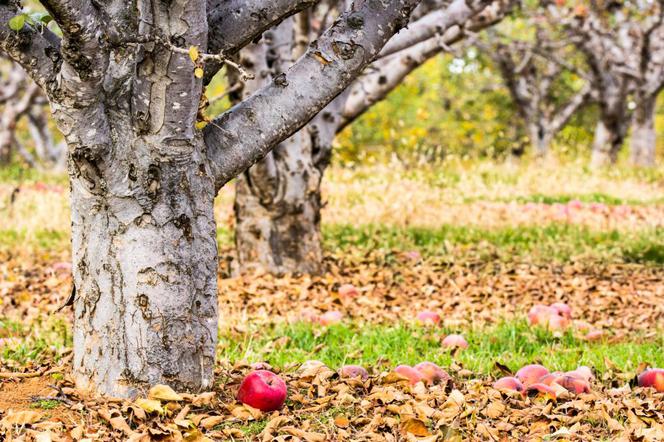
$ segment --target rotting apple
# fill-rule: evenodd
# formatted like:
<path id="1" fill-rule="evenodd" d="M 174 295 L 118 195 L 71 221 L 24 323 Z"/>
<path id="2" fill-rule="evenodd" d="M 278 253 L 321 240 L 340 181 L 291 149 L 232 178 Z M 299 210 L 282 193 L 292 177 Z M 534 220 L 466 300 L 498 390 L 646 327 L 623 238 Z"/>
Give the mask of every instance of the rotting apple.
<path id="1" fill-rule="evenodd" d="M 359 291 L 358 290 L 354 285 L 350 284 L 342 284 L 338 289 L 338 293 L 340 298 L 354 298 L 358 296 L 359 295 Z"/>
<path id="2" fill-rule="evenodd" d="M 450 375 L 436 364 L 432 362 L 425 361 L 419 363 L 413 367 L 416 370 L 420 373 L 423 379 L 427 384 L 431 385 L 439 383 L 446 382 L 451 379 Z"/>
<path id="3" fill-rule="evenodd" d="M 571 319 L 571 313 L 572 311 L 570 306 L 565 303 L 561 302 L 557 302 L 550 305 L 551 308 L 555 309 L 559 315 L 564 317 L 568 319 Z"/>
<path id="4" fill-rule="evenodd" d="M 341 378 L 359 378 L 365 381 L 369 376 L 367 371 L 364 367 L 357 365 L 345 365 L 339 370 L 339 374 Z"/>

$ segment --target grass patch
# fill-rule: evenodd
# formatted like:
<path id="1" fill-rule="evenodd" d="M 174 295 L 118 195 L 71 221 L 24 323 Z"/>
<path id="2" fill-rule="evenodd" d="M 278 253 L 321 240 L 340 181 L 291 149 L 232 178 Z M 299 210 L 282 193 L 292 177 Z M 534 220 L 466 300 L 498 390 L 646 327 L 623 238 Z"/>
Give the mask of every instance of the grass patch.
<path id="1" fill-rule="evenodd" d="M 438 228 L 401 228 L 373 225 L 354 226 L 348 225 L 329 225 L 322 227 L 327 249 L 344 251 L 353 248 L 368 250 L 380 249 L 387 250 L 408 250 L 417 249 L 426 255 L 454 258 L 462 254 L 472 255 L 485 261 L 499 259 L 503 261 L 519 260 L 533 262 L 568 261 L 583 258 L 604 261 L 622 260 L 626 262 L 648 264 L 664 264 L 664 229 L 646 229 L 639 231 L 596 231 L 587 227 L 562 223 L 552 223 L 542 226 L 519 226 L 488 229 L 469 226 L 444 225 Z"/>
<path id="2" fill-rule="evenodd" d="M 605 357 L 624 371 L 634 371 L 640 362 L 646 361 L 654 366 L 664 366 L 664 354 L 660 351 L 664 343 L 664 334 L 653 340 L 611 343 L 605 342 L 591 343 L 577 339 L 570 333 L 557 337 L 542 328 L 532 328 L 524 321 L 510 321 L 488 328 L 469 330 L 464 333 L 470 345 L 468 349 L 456 355 L 442 349 L 440 343 L 441 336 L 454 330 L 443 329 L 433 332 L 404 323 L 393 325 L 378 325 L 345 323 L 325 328 L 303 323 L 277 325 L 270 329 L 263 327 L 247 334 L 237 335 L 231 333 L 221 334 L 220 357 L 231 361 L 244 360 L 251 362 L 266 361 L 276 366 L 281 367 L 311 359 L 318 359 L 335 368 L 351 363 L 369 366 L 381 366 L 387 370 L 399 364 L 413 365 L 426 359 L 447 367 L 454 361 L 478 374 L 499 374 L 494 363 L 499 362 L 515 371 L 520 367 L 529 363 L 539 362 L 553 370 L 571 370 L 580 365 L 589 365 L 601 373 L 606 371 Z"/>

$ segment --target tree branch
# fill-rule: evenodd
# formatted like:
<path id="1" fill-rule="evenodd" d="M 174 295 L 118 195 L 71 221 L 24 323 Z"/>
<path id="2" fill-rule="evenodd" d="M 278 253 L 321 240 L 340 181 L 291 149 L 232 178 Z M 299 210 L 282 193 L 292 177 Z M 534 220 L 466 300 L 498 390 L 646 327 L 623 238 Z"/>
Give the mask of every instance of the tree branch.
<path id="1" fill-rule="evenodd" d="M 449 6 L 444 9 L 434 11 L 424 16 L 411 24 L 392 38 L 380 52 L 379 58 L 385 57 L 438 35 L 442 35 L 446 30 L 455 25 L 463 25 L 469 18 L 474 16 L 480 11 L 493 2 L 490 0 L 454 0 Z"/>
<path id="2" fill-rule="evenodd" d="M 207 4 L 208 18 L 208 51 L 215 54 L 232 55 L 251 42 L 261 36 L 263 32 L 276 25 L 286 18 L 316 4 L 319 0 L 208 0 Z M 205 83 L 208 83 L 224 64 L 218 61 L 207 64 L 205 70 Z"/>
<path id="3" fill-rule="evenodd" d="M 25 70 L 32 79 L 43 89 L 48 90 L 60 68 L 61 60 L 59 53 L 59 47 L 53 43 L 58 38 L 46 29 L 36 29 L 31 25 L 26 23 L 21 30 L 17 32 L 10 29 L 8 25 L 9 20 L 20 12 L 16 7 L 6 4 L 0 4 L 0 50 L 4 52 Z"/>
<path id="4" fill-rule="evenodd" d="M 386 57 L 377 60 L 365 70 L 366 74 L 354 82 L 345 102 L 337 130 L 337 133 L 353 122 L 374 104 L 384 99 L 392 90 L 398 86 L 409 73 L 434 56 L 446 50 L 455 43 L 464 38 L 466 29 L 476 32 L 501 20 L 509 10 L 511 2 L 497 1 L 501 8 L 487 7 L 479 13 L 475 10 L 475 16 L 463 23 L 464 27 L 452 23 L 442 34 Z"/>
<path id="5" fill-rule="evenodd" d="M 275 145 L 297 131 L 346 88 L 375 57 L 390 37 L 407 22 L 409 14 L 420 0 L 357 0 L 352 9 L 344 13 L 308 50 L 285 74 L 277 76 L 274 81 L 214 120 L 204 131 L 209 156 L 218 188 L 262 158 Z"/>

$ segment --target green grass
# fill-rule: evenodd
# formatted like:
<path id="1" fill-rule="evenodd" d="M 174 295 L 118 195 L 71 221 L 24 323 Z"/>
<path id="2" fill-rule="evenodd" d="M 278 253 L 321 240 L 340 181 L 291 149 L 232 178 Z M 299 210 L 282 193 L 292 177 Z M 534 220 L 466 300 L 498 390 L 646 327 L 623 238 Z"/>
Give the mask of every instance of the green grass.
<path id="1" fill-rule="evenodd" d="M 453 361 L 478 374 L 499 374 L 495 364 L 499 362 L 515 371 L 520 367 L 529 363 L 541 363 L 553 370 L 571 370 L 580 365 L 592 366 L 600 373 L 606 371 L 605 358 L 609 359 L 623 371 L 635 371 L 640 362 L 646 361 L 654 366 L 664 366 L 664 354 L 660 351 L 664 343 L 664 334 L 653 340 L 642 340 L 636 337 L 630 342 L 609 343 L 604 341 L 592 343 L 576 339 L 570 332 L 558 338 L 542 328 L 531 329 L 525 321 L 510 321 L 488 328 L 468 330 L 463 333 L 470 344 L 469 348 L 455 355 L 441 348 L 440 338 L 453 330 L 443 329 L 433 332 L 423 328 L 403 323 L 395 325 L 362 325 L 345 323 L 325 328 L 304 323 L 277 325 L 270 329 L 263 327 L 241 335 L 226 333 L 220 336 L 220 357 L 231 361 L 244 360 L 251 362 L 266 361 L 275 366 L 283 367 L 315 358 L 334 368 L 351 363 L 369 366 L 382 366 L 385 370 L 402 363 L 412 365 L 427 359 L 447 368 Z"/>
<path id="2" fill-rule="evenodd" d="M 345 253 L 353 249 L 363 252 L 376 250 L 391 251 L 418 250 L 426 256 L 454 260 L 465 257 L 474 260 L 490 261 L 546 263 L 585 260 L 664 265 L 664 228 L 643 229 L 634 231 L 612 230 L 601 231 L 582 226 L 563 223 L 551 223 L 539 226 L 509 226 L 490 229 L 468 226 L 446 225 L 436 228 L 403 228 L 375 225 L 323 225 L 322 229 L 326 250 Z M 28 236 L 20 230 L 0 230 L 0 250 L 12 250 L 19 246 L 57 252 L 65 250 L 70 247 L 68 232 L 40 230 Z M 218 228 L 217 237 L 220 247 L 229 248 L 233 246 L 233 232 L 225 228 Z"/>
<path id="3" fill-rule="evenodd" d="M 323 233 L 328 250 L 358 248 L 368 250 L 420 250 L 424 255 L 454 258 L 464 252 L 486 261 L 499 259 L 503 261 L 560 262 L 585 258 L 606 261 L 619 261 L 648 264 L 664 264 L 664 229 L 650 229 L 630 232 L 617 230 L 597 231 L 586 227 L 561 223 L 551 223 L 540 226 L 504 227 L 489 229 L 465 226 L 447 225 L 432 229 L 424 228 L 397 228 L 374 225 L 355 226 L 347 225 L 323 226 Z"/>

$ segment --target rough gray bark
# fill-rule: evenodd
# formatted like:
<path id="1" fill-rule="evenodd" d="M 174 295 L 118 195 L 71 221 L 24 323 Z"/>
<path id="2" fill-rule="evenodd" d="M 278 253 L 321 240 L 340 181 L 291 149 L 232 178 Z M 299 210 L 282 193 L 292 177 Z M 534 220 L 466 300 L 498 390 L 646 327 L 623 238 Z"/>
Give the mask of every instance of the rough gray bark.
<path id="1" fill-rule="evenodd" d="M 290 137 L 280 143 L 261 160 L 237 178 L 234 210 L 236 219 L 235 236 L 238 263 L 242 271 L 266 271 L 276 274 L 292 272 L 317 273 L 321 270 L 322 254 L 319 225 L 320 217 L 320 184 L 322 172 L 313 165 L 312 139 L 308 125 Z M 264 35 L 264 41 L 247 48 L 241 52 L 241 64 L 254 71 L 255 78 L 244 83 L 242 95 L 246 98 L 284 72 L 302 52 L 302 39 L 308 40 L 309 28 L 301 23 L 309 18 L 300 16 L 288 19 Z"/>
<path id="2" fill-rule="evenodd" d="M 72 208 L 73 277 L 76 290 L 74 336 L 74 376 L 79 387 L 117 396 L 131 396 L 157 383 L 166 383 L 177 389 L 198 390 L 212 385 L 217 331 L 217 256 L 213 201 L 219 187 L 251 165 L 303 125 L 334 98 L 374 58 L 391 35 L 404 25 L 417 0 L 359 0 L 289 70 L 218 118 L 203 131 L 196 129 L 203 82 L 193 74 L 207 56 L 192 62 L 188 48 L 195 46 L 204 53 L 208 45 L 208 18 L 205 0 L 140 1 L 131 9 L 121 0 L 98 2 L 71 0 L 44 2 L 63 31 L 62 43 L 51 33 L 26 26 L 19 32 L 10 31 L 5 24 L 18 11 L 16 2 L 0 1 L 0 48 L 23 67 L 48 94 L 55 119 L 67 142 Z M 289 15 L 295 2 L 283 2 L 282 18 Z M 261 35 L 260 25 L 237 40 L 242 43 L 247 35 Z"/>
<path id="3" fill-rule="evenodd" d="M 478 30 L 500 20 L 509 8 L 510 2 L 498 2 L 501 8 L 489 7 L 479 11 L 466 7 L 464 0 L 456 0 L 447 9 L 423 15 L 428 26 L 418 26 L 419 19 L 391 39 L 407 40 L 412 29 L 419 37 L 411 39 L 415 44 L 399 52 L 376 60 L 361 77 L 336 98 L 304 128 L 278 146 L 261 161 L 238 178 L 235 203 L 236 230 L 236 247 L 240 271 L 266 271 L 274 274 L 291 273 L 319 273 L 322 269 L 322 250 L 320 228 L 322 197 L 320 191 L 322 177 L 329 160 L 335 135 L 347 125 L 394 89 L 414 69 L 463 37 L 465 29 Z M 311 28 L 302 25 L 304 13 L 295 17 L 295 25 L 285 22 L 272 32 L 266 33 L 264 41 L 243 54 L 244 65 L 254 70 L 257 80 L 246 82 L 244 92 L 249 93 L 271 79 L 278 78 L 297 52 Z M 423 27 L 430 30 L 432 26 L 442 34 L 418 43 Z M 433 23 L 432 16 L 440 22 Z"/>
<path id="4" fill-rule="evenodd" d="M 653 166 L 655 163 L 655 151 L 656 143 L 655 120 L 656 96 L 652 96 L 647 99 L 639 101 L 634 112 L 631 128 L 631 141 L 630 157 L 632 164 L 639 166 Z"/>

